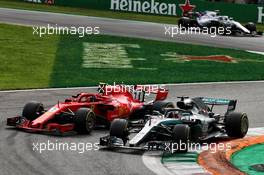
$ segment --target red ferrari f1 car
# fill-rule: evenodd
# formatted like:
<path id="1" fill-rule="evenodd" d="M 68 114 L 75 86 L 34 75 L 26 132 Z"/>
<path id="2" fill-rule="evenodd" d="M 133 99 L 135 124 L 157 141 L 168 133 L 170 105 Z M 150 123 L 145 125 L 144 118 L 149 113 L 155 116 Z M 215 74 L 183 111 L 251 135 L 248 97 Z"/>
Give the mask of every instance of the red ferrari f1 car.
<path id="1" fill-rule="evenodd" d="M 148 112 L 155 110 L 161 111 L 169 107 L 174 107 L 173 103 L 163 101 L 167 98 L 168 90 L 164 88 L 157 88 L 155 89 L 144 86 L 133 86 L 133 90 L 126 85 L 121 85 L 109 86 L 104 84 L 99 86 L 98 93 L 81 93 L 65 100 L 65 102 L 59 103 L 47 110 L 45 110 L 43 104 L 38 102 L 30 102 L 25 105 L 21 116 L 10 118 L 7 119 L 7 126 L 13 126 L 19 129 L 25 130 L 29 132 L 42 132 L 58 134 L 62 134 L 68 132 L 75 131 L 79 133 L 90 133 L 96 125 L 101 125 L 110 126 L 111 121 L 117 118 L 125 118 L 127 119 L 141 117 L 145 116 Z M 146 103 L 145 99 L 146 93 L 155 94 L 155 99 Z"/>

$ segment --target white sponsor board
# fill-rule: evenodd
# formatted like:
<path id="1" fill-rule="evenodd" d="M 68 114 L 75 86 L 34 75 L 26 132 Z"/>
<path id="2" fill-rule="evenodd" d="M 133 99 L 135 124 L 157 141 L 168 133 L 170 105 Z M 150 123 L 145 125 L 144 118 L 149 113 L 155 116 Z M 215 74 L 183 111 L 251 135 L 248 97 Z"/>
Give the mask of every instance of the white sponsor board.
<path id="1" fill-rule="evenodd" d="M 40 0 L 25 0 L 23 1 L 29 2 L 38 3 L 42 3 L 42 1 Z"/>
<path id="2" fill-rule="evenodd" d="M 264 7 L 258 7 L 258 23 L 264 23 Z"/>

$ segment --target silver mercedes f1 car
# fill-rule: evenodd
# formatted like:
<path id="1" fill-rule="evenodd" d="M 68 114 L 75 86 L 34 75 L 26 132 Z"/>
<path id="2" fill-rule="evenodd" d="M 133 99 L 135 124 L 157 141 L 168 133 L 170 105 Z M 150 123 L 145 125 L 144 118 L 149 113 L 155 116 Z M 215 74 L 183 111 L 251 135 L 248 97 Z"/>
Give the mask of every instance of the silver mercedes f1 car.
<path id="1" fill-rule="evenodd" d="M 179 97 L 182 99 L 177 102 L 177 109 L 166 109 L 165 115 L 153 110 L 153 114 L 148 116 L 148 120 L 144 124 L 142 128 L 133 127 L 141 122 L 135 123 L 130 123 L 124 119 L 117 119 L 112 122 L 110 129 L 110 135 L 100 138 L 100 145 L 109 148 L 124 148 L 146 150 L 164 150 L 168 144 L 179 143 L 183 143 L 188 144 L 188 142 L 194 142 L 196 143 L 205 141 L 209 139 L 224 136 L 228 136 L 234 138 L 243 138 L 247 133 L 249 124 L 247 114 L 245 113 L 234 112 L 236 107 L 237 100 L 222 99 L 198 97 L 194 98 L 184 97 Z M 214 106 L 227 106 L 227 109 L 223 115 L 213 112 Z M 188 146 L 183 150 L 177 150 L 180 152 L 188 152 Z M 134 133 L 137 133 L 131 139 L 130 138 Z"/>

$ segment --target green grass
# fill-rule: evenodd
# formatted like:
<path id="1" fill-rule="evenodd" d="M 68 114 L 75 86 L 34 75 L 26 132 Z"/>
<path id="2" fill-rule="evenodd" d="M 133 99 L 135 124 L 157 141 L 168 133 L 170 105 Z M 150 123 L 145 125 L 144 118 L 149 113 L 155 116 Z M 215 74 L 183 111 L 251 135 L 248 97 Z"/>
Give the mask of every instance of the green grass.
<path id="1" fill-rule="evenodd" d="M 92 36 L 80 39 L 73 36 L 61 37 L 57 54 L 55 66 L 52 77 L 51 87 L 78 86 L 96 85 L 98 81 L 111 83 L 115 82 L 132 84 L 143 83 L 157 83 L 196 82 L 217 81 L 240 80 L 259 80 L 264 78 L 264 62 L 255 62 L 256 60 L 263 61 L 264 57 L 257 55 L 235 50 L 215 48 L 202 46 L 147 40 L 108 36 Z M 110 43 L 115 44 L 133 44 L 138 46 L 138 48 L 130 47 L 124 47 L 127 53 L 127 57 L 131 60 L 131 64 L 133 68 L 83 68 L 84 44 L 82 43 L 98 44 L 103 46 Z M 168 57 L 162 55 L 168 52 L 175 52 L 180 55 L 228 55 L 241 60 L 239 63 L 223 63 L 211 61 L 193 61 L 181 63 L 166 60 Z M 117 58 L 114 56 L 110 56 L 110 53 L 114 52 L 114 50 L 110 50 L 103 53 L 102 57 L 107 55 L 111 58 Z M 111 66 L 111 62 L 106 64 L 107 66 Z M 71 74 L 67 74 L 70 70 Z"/>
<path id="2" fill-rule="evenodd" d="M 32 29 L 26 27 L 6 25 L 0 24 L 0 58 L 1 62 L 0 67 L 0 89 L 9 89 L 32 88 L 49 87 L 49 79 L 53 68 L 53 64 L 56 56 L 56 52 L 57 44 L 59 41 L 59 37 L 53 36 L 49 36 L 42 40 L 39 38 L 32 35 Z"/>
<path id="3" fill-rule="evenodd" d="M 257 24 L 257 26 L 256 24 L 257 28 L 259 31 L 263 31 L 264 33 L 264 25 L 262 24 Z"/>
<path id="4" fill-rule="evenodd" d="M 231 158 L 231 161 L 234 166 L 247 174 L 252 175 L 263 175 L 263 172 L 259 171 L 257 171 L 253 168 L 250 166 L 261 164 L 263 164 L 264 160 L 264 158 L 262 154 L 258 154 L 264 151 L 264 144 L 262 143 L 263 144 L 258 144 L 249 146 L 234 153 Z M 253 155 L 255 156 L 252 156 Z"/>
<path id="5" fill-rule="evenodd" d="M 34 88 L 57 87 L 63 87 L 86 86 L 95 85 L 99 82 L 106 82 L 112 84 L 112 82 L 133 84 L 142 83 L 172 83 L 195 82 L 222 81 L 245 80 L 264 80 L 264 56 L 248 53 L 243 51 L 177 43 L 109 36 L 95 35 L 90 35 L 83 38 L 76 36 L 60 35 L 62 36 L 45 36 L 41 38 L 32 34 L 33 28 L 27 27 L 0 24 L 0 58 L 1 62 L 0 67 L 0 89 L 17 89 Z M 175 62 L 169 59 L 164 54 L 170 52 L 175 52 L 180 55 L 193 55 L 197 56 L 212 55 L 228 55 L 237 59 L 239 63 L 227 63 L 211 61 L 203 61 Z M 110 62 L 105 62 L 109 59 L 117 59 Z M 85 60 L 89 62 L 85 65 Z"/>
<path id="6" fill-rule="evenodd" d="M 27 3 L 16 0 L 0 0 L 0 7 L 12 8 L 21 9 L 31 10 L 42 11 L 53 12 L 62 13 L 73 14 L 89 16 L 104 17 L 109 18 L 122 19 L 133 20 L 144 21 L 160 23 L 173 24 L 177 24 L 179 18 L 178 17 L 166 16 L 162 16 L 147 14 L 141 14 L 125 12 L 116 12 L 112 11 L 98 10 L 83 8 L 79 8 L 67 7 L 57 6 L 51 5 L 53 6 L 43 4 Z M 257 24 L 257 26 L 258 30 L 263 31 L 264 31 L 264 25 L 262 24 Z"/>

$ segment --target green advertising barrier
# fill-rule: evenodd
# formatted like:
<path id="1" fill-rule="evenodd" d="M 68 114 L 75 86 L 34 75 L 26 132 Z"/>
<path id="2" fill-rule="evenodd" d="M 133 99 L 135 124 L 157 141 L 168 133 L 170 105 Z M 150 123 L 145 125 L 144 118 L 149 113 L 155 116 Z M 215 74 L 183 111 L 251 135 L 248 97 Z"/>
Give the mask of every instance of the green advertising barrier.
<path id="1" fill-rule="evenodd" d="M 182 8 L 193 8 L 194 11 L 217 10 L 220 10 L 220 14 L 225 15 L 232 17 L 236 20 L 243 22 L 249 22 L 264 23 L 264 5 L 248 4 L 237 4 L 221 2 L 211 2 L 204 0 L 35 0 L 36 1 L 43 3 L 51 2 L 55 5 L 63 6 L 76 7 L 80 7 L 84 8 L 104 10 L 119 11 L 139 13 L 148 14 L 161 15 L 178 16 L 182 16 Z M 34 0 L 29 0 L 24 1 L 34 2 Z"/>
<path id="2" fill-rule="evenodd" d="M 254 22 L 258 22 L 258 6 L 254 4 L 231 4 L 222 2 L 218 2 L 212 3 L 212 2 L 196 0 L 192 0 L 191 2 L 196 5 L 196 10 L 200 11 L 209 10 L 220 10 L 220 14 L 222 15 L 226 15 L 232 17 L 236 20 L 243 22 L 247 22 L 251 21 Z M 264 15 L 264 7 L 263 9 L 263 13 Z M 263 16 L 263 20 L 261 21 L 264 21 L 264 16 Z"/>
<path id="3" fill-rule="evenodd" d="M 55 0 L 54 3 L 56 5 L 64 6 L 77 7 L 88 8 L 92 9 L 109 10 L 110 6 L 110 0 Z"/>

